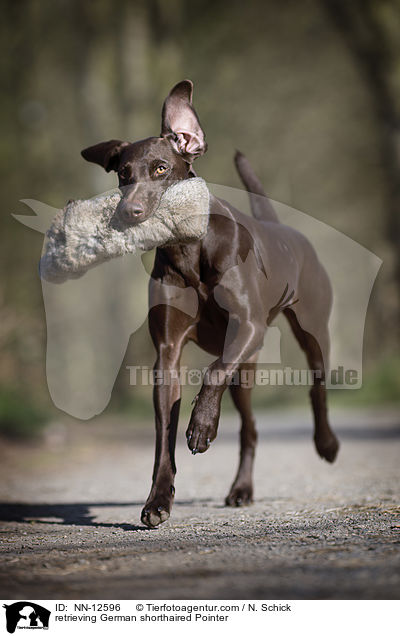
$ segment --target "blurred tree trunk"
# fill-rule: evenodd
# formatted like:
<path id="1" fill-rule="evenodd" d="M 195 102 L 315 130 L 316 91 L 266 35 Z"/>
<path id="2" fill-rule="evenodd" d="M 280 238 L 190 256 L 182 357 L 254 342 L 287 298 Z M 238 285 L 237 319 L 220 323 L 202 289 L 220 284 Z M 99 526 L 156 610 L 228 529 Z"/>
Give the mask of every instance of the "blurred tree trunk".
<path id="1" fill-rule="evenodd" d="M 400 59 L 400 0 L 351 0 L 322 0 L 331 18 L 343 36 L 348 47 L 351 52 L 369 90 L 379 128 L 381 143 L 381 158 L 386 184 L 387 199 L 386 210 L 386 226 L 387 238 L 393 248 L 394 258 L 393 272 L 397 290 L 397 300 L 395 308 L 396 329 L 400 329 L 400 109 L 400 81 L 399 77 Z"/>

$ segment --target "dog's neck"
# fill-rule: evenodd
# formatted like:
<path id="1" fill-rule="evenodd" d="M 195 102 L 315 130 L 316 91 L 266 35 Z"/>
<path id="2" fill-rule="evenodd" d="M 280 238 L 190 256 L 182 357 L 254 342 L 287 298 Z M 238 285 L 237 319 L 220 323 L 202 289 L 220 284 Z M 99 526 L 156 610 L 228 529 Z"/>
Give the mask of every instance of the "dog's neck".
<path id="1" fill-rule="evenodd" d="M 157 247 L 152 276 L 157 278 L 161 277 L 165 283 L 171 281 L 179 285 L 179 281 L 185 285 L 197 288 L 207 271 L 213 268 L 216 263 L 210 262 L 210 255 L 218 251 L 218 257 L 223 257 L 224 247 L 221 238 L 224 232 L 220 230 L 225 218 L 236 223 L 233 211 L 225 201 L 221 200 L 210 194 L 210 210 L 207 231 L 204 237 L 198 240 L 189 242 Z"/>

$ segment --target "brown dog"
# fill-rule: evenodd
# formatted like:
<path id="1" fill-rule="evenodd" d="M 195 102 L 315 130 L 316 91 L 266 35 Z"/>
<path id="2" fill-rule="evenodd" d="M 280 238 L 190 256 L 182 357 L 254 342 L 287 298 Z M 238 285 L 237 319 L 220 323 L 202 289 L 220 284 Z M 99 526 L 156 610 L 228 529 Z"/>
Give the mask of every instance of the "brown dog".
<path id="1" fill-rule="evenodd" d="M 318 454 L 330 462 L 334 461 L 338 450 L 338 442 L 328 423 L 324 380 L 329 356 L 328 320 L 332 301 L 331 287 L 326 273 L 307 239 L 297 231 L 280 223 L 258 180 L 244 156 L 237 152 L 235 159 L 238 171 L 247 189 L 260 196 L 251 198 L 253 218 L 244 215 L 224 201 L 211 196 L 209 227 L 205 238 L 197 242 L 157 248 L 151 280 L 181 287 L 193 287 L 198 295 L 199 309 L 195 319 L 168 304 L 168 298 L 162 296 L 162 286 L 150 284 L 150 294 L 160 296 L 152 298 L 149 320 L 150 333 L 157 351 L 156 370 L 171 378 L 177 376 L 183 346 L 190 340 L 217 358 L 207 370 L 201 390 L 197 396 L 186 435 L 189 448 L 193 453 L 204 453 L 217 434 L 222 394 L 228 385 L 241 418 L 241 440 L 239 469 L 225 503 L 235 506 L 252 502 L 252 471 L 257 436 L 250 401 L 250 389 L 242 384 L 229 382 L 237 371 L 254 367 L 267 327 L 280 311 L 286 316 L 314 374 L 314 384 L 310 391 L 315 423 L 314 440 Z M 193 178 L 192 162 L 206 151 L 205 137 L 192 103 L 193 84 L 186 79 L 175 86 L 163 103 L 161 135 L 133 143 L 114 140 L 98 144 L 81 151 L 85 159 L 117 172 L 123 195 L 116 212 L 130 223 L 137 224 L 149 217 L 156 209 L 162 193 L 172 181 Z M 174 479 L 176 471 L 174 456 L 181 392 L 178 380 L 155 386 L 156 448 L 152 488 L 142 513 L 142 522 L 153 528 L 169 517 L 174 495 Z"/>

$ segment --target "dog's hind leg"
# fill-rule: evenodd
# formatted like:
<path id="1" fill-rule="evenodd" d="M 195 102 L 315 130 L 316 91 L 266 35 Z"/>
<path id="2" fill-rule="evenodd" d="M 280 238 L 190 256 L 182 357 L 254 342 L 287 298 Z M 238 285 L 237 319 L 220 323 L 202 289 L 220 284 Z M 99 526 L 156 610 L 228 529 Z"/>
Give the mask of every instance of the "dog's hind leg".
<path id="1" fill-rule="evenodd" d="M 230 391 L 233 402 L 239 413 L 241 419 L 240 440 L 240 456 L 239 467 L 235 478 L 228 495 L 225 500 L 225 504 L 229 506 L 239 506 L 246 505 L 252 502 L 253 498 L 253 467 L 257 437 L 254 418 L 251 406 L 251 394 L 253 383 L 253 376 L 255 369 L 256 355 L 251 360 L 241 365 L 238 370 L 237 377 L 237 383 L 230 385 Z"/>
<path id="2" fill-rule="evenodd" d="M 313 410 L 315 430 L 314 431 L 314 441 L 318 454 L 329 462 L 333 462 L 335 460 L 339 447 L 338 441 L 330 426 L 328 419 L 325 380 L 325 367 L 324 360 L 327 361 L 329 349 L 329 337 L 327 327 L 319 329 L 318 339 L 303 329 L 300 325 L 295 312 L 291 309 L 285 309 L 284 313 L 288 320 L 294 334 L 301 347 L 305 353 L 308 363 L 310 369 L 313 373 L 313 385 L 310 391 L 310 396 Z"/>

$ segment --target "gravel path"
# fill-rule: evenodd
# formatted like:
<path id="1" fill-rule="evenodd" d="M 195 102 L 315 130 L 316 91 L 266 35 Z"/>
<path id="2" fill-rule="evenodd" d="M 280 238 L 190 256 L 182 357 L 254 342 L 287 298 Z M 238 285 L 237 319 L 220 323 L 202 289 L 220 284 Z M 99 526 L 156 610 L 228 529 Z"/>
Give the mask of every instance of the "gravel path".
<path id="1" fill-rule="evenodd" d="M 1 536 L 0 596 L 4 599 L 91 599 L 161 599 L 212 598 L 218 599 L 399 598 L 400 594 L 400 416 L 394 411 L 337 411 L 330 417 L 341 442 L 339 457 L 333 467 L 318 458 L 312 446 L 309 412 L 268 411 L 258 414 L 259 441 L 255 479 L 255 504 L 249 508 L 227 509 L 222 505 L 236 469 L 238 451 L 236 419 L 232 414 L 222 418 L 219 437 L 206 454 L 193 457 L 185 447 L 183 422 L 180 431 L 177 455 L 176 501 L 171 519 L 157 530 L 146 530 L 140 523 L 140 512 L 149 488 L 153 455 L 152 424 L 138 430 L 121 421 L 103 417 L 95 423 L 58 422 L 50 427 L 42 444 L 18 446 L 8 443 L 1 448 Z"/>

